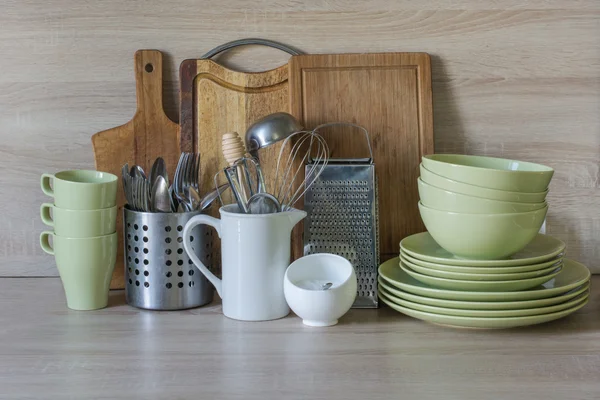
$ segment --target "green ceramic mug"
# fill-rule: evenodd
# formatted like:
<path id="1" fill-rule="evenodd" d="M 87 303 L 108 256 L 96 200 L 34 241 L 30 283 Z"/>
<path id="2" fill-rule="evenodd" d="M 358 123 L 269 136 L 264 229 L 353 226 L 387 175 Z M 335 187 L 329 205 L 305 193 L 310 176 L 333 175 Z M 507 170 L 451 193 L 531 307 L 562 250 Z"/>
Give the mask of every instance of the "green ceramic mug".
<path id="1" fill-rule="evenodd" d="M 114 233 L 116 229 L 116 224 L 117 206 L 94 210 L 73 210 L 61 208 L 49 203 L 43 203 L 40 208 L 41 219 L 47 225 L 54 228 L 54 233 L 59 236 L 74 238 L 82 238 L 108 235 Z"/>
<path id="2" fill-rule="evenodd" d="M 106 307 L 108 300 L 109 287 L 116 259 L 117 249 L 117 233 L 89 238 L 74 238 L 59 236 L 49 231 L 43 231 L 40 236 L 40 243 L 43 250 L 49 254 L 54 255 L 56 263 L 64 288 L 68 307 L 75 310 L 92 310 Z M 49 241 L 50 237 L 54 238 L 51 246 Z"/>
<path id="3" fill-rule="evenodd" d="M 54 205 L 61 208 L 76 210 L 89 210 L 107 208 L 115 206 L 118 180 L 117 176 L 105 172 L 89 170 L 70 170 L 56 173 L 57 174 L 42 174 L 41 181 L 41 188 L 45 194 L 54 198 Z"/>

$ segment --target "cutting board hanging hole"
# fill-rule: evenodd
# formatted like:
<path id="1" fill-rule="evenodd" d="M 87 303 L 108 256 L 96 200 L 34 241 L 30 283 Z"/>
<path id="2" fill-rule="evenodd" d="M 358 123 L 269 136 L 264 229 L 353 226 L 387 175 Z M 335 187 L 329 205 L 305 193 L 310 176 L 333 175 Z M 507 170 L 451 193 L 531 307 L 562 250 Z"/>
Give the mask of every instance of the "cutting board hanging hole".
<path id="1" fill-rule="evenodd" d="M 145 70 L 148 74 L 149 73 L 153 72 L 154 68 L 152 64 L 151 63 L 147 63 L 145 66 Z"/>

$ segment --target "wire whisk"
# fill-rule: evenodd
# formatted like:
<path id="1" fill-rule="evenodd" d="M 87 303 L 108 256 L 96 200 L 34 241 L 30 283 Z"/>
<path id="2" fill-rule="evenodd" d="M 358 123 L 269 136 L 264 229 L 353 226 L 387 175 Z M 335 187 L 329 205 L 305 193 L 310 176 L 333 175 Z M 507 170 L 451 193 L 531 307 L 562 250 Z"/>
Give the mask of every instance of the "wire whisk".
<path id="1" fill-rule="evenodd" d="M 276 166 L 273 187 L 271 193 L 277 198 L 281 205 L 281 210 L 284 211 L 291 209 L 304 195 L 304 194 L 319 177 L 329 160 L 329 149 L 325 140 L 316 130 L 309 131 L 299 131 L 292 134 L 285 139 L 279 153 Z M 284 151 L 288 142 L 295 138 L 294 144 L 285 158 Z M 314 161 L 310 163 L 310 170 L 305 173 L 305 166 L 308 161 Z M 307 176 L 311 178 L 306 179 Z"/>

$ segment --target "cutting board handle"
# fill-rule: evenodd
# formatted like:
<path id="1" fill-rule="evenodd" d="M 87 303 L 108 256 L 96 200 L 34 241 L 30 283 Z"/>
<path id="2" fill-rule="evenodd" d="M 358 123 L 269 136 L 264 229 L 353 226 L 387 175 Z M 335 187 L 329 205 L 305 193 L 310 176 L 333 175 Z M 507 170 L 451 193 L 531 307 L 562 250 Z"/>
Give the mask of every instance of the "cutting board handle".
<path id="1" fill-rule="evenodd" d="M 160 114 L 164 115 L 163 102 L 163 57 L 161 52 L 157 50 L 137 50 L 134 57 L 135 61 L 136 95 L 137 97 L 137 111 L 143 110 L 147 113 L 156 115 Z"/>
<path id="2" fill-rule="evenodd" d="M 273 41 L 265 39 L 255 38 L 247 38 L 232 41 L 221 45 L 214 48 L 200 57 L 202 59 L 209 59 L 220 53 L 228 50 L 232 48 L 241 46 L 246 45 L 262 45 L 278 49 L 288 53 L 291 55 L 298 55 L 303 53 L 289 46 Z"/>

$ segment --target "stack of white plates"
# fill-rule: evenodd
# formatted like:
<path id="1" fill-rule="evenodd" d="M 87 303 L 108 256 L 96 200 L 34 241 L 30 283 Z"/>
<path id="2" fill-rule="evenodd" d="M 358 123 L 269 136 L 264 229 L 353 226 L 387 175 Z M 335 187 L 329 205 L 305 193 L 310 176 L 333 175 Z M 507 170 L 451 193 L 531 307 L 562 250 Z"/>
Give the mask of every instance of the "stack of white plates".
<path id="1" fill-rule="evenodd" d="M 486 328 L 506 328 L 537 324 L 561 318 L 570 314 L 584 306 L 588 302 L 590 273 L 586 267 L 572 260 L 562 258 L 566 244 L 555 238 L 540 234 L 521 251 L 504 260 L 489 260 L 461 259 L 440 247 L 427 232 L 405 238 L 401 243 L 400 256 L 381 265 L 379 269 L 379 293 L 381 300 L 392 308 L 407 315 L 433 323 L 461 327 Z"/>

